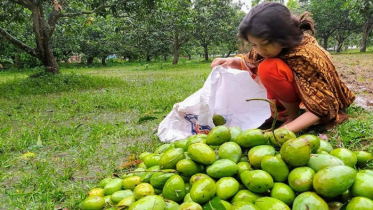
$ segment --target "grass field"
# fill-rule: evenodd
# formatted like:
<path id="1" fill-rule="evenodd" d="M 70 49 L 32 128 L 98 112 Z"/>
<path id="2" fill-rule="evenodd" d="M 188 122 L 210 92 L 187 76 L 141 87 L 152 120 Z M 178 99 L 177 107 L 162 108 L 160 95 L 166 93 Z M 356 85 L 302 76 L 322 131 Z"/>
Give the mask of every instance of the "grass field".
<path id="1" fill-rule="evenodd" d="M 154 150 L 160 143 L 156 134 L 158 124 L 171 111 L 173 104 L 181 101 L 201 88 L 210 71 L 209 62 L 185 62 L 176 66 L 158 63 L 142 64 L 126 64 L 122 66 L 108 67 L 61 69 L 62 74 L 55 76 L 44 75 L 34 78 L 29 76 L 35 74 L 35 70 L 15 71 L 6 71 L 0 72 L 0 188 L 0 209 L 76 209 L 90 188 L 94 187 L 100 179 L 120 173 L 120 165 L 125 162 L 130 155 Z M 352 120 L 326 133 L 330 141 L 336 146 L 342 146 L 353 149 L 361 149 L 372 152 L 373 148 L 370 142 L 373 136 L 372 123 L 373 114 L 353 105 L 349 110 Z"/>

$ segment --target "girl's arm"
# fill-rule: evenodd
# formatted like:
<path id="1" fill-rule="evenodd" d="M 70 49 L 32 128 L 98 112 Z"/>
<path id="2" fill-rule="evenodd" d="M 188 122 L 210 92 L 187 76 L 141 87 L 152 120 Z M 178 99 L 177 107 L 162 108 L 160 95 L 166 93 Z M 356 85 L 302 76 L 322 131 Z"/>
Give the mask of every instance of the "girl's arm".
<path id="1" fill-rule="evenodd" d="M 320 119 L 319 117 L 312 113 L 308 111 L 307 111 L 292 121 L 288 123 L 281 127 L 284 127 L 293 132 L 295 132 L 295 133 L 307 128 L 312 125 L 313 125 L 319 121 Z"/>

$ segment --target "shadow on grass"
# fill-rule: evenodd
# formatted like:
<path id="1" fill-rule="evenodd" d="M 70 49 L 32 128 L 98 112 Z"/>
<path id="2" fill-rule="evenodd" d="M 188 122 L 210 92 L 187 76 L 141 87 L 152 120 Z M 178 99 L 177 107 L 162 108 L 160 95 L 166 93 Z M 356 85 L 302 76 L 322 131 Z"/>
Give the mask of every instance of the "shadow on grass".
<path id="1" fill-rule="evenodd" d="M 121 85 L 125 85 L 125 82 L 119 78 L 112 78 L 83 75 L 74 73 L 60 74 L 41 73 L 39 74 L 30 76 L 24 79 L 19 79 L 11 81 L 6 83 L 0 84 L 0 97 L 10 98 L 21 95 L 30 95 L 51 94 L 69 91 L 76 91 L 94 89 L 99 89 Z"/>

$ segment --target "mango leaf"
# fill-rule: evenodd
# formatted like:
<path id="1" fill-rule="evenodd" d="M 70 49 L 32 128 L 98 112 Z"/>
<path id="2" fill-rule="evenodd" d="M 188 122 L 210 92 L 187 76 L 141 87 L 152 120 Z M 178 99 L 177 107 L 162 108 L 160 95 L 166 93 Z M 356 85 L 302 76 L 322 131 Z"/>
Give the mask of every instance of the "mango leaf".
<path id="1" fill-rule="evenodd" d="M 226 210 L 225 206 L 221 203 L 221 199 L 220 198 L 215 196 L 214 198 L 213 198 L 207 203 L 203 206 L 203 210 Z"/>

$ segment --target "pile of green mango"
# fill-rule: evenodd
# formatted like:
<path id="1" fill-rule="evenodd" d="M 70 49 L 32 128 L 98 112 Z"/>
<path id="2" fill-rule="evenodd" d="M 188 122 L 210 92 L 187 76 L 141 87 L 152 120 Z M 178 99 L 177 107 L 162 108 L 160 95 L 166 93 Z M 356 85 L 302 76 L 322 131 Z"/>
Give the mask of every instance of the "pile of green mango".
<path id="1" fill-rule="evenodd" d="M 283 128 L 267 131 L 256 129 L 243 130 L 238 127 L 229 127 L 221 125 L 215 127 L 207 134 L 199 134 L 174 142 L 161 145 L 152 152 L 143 152 L 138 157 L 143 161 L 130 171 L 126 171 L 121 177 L 110 177 L 101 180 L 97 187 L 90 190 L 87 197 L 80 203 L 80 209 L 85 210 L 103 209 L 134 210 L 241 210 L 285 210 L 289 209 L 298 210 L 373 210 L 373 170 L 364 169 L 365 164 L 373 160 L 372 154 L 364 151 L 354 151 L 344 148 L 333 148 L 329 142 L 311 134 L 297 136 L 292 132 Z"/>

